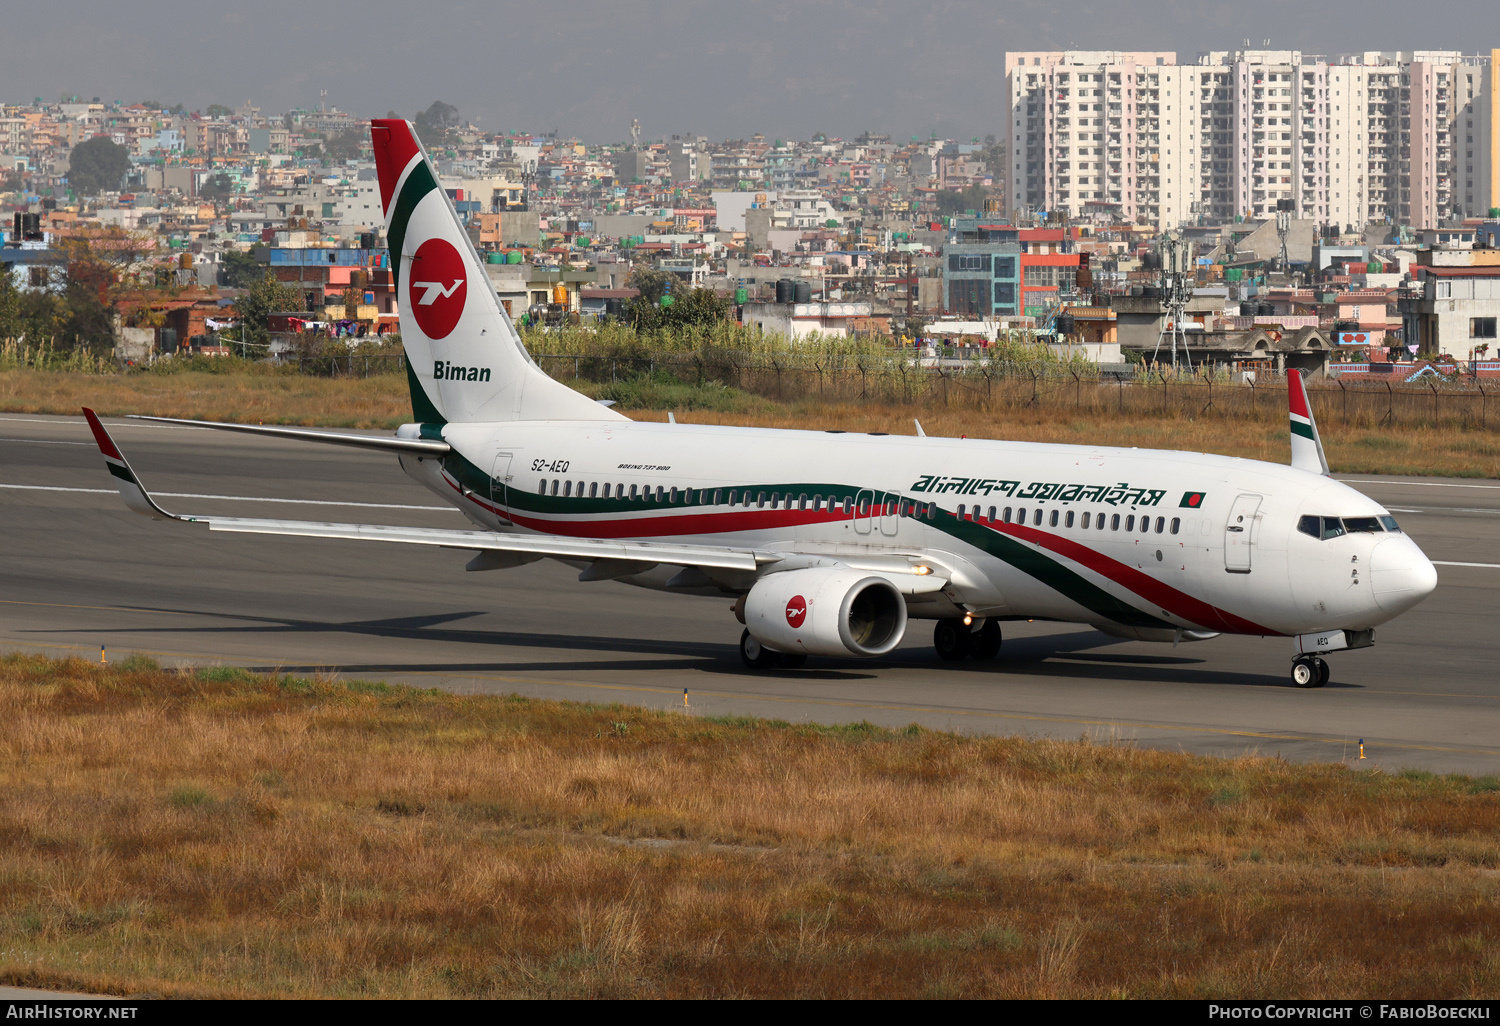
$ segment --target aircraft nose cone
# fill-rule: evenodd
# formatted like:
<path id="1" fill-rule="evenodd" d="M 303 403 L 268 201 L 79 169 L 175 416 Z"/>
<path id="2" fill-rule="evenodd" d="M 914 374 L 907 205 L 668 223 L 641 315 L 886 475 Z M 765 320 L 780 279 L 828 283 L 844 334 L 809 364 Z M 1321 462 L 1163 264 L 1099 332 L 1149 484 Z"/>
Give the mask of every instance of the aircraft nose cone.
<path id="1" fill-rule="evenodd" d="M 1431 594 L 1437 585 L 1437 574 L 1434 566 L 1416 544 L 1409 538 L 1403 536 L 1380 541 L 1371 554 L 1371 588 L 1375 602 L 1386 614 L 1395 615 L 1412 608 Z"/>

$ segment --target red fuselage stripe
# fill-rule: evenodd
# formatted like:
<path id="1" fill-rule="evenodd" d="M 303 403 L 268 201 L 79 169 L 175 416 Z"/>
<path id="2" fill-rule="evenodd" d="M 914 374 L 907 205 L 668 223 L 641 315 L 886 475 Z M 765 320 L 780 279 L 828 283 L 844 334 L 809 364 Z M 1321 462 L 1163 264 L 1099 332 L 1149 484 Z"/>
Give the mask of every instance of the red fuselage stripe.
<path id="1" fill-rule="evenodd" d="M 1063 556 L 1124 587 L 1173 615 L 1205 627 L 1246 634 L 1277 635 L 1281 633 L 1247 620 L 1172 587 L 1134 568 L 1068 538 L 1016 524 L 991 522 L 986 525 L 998 532 L 1012 536 Z"/>
<path id="2" fill-rule="evenodd" d="M 846 515 L 832 510 L 750 510 L 720 513 L 695 513 L 609 520 L 564 521 L 535 518 L 500 508 L 470 492 L 467 497 L 479 506 L 518 525 L 542 532 L 568 537 L 635 538 L 725 533 L 762 530 L 846 520 Z M 1261 626 L 1183 592 L 1125 564 L 1069 539 L 1017 524 L 977 521 L 993 530 L 1050 551 L 1074 561 L 1178 617 L 1207 628 L 1245 634 L 1280 635 L 1278 631 Z M 463 495 L 462 489 L 445 474 L 451 488 Z"/>

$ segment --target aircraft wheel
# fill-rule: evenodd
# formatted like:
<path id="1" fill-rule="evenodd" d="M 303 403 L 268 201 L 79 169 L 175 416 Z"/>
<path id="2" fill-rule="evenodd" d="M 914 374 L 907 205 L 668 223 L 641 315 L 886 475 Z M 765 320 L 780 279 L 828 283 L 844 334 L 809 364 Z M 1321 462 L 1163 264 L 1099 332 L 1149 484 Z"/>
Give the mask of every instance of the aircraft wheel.
<path id="1" fill-rule="evenodd" d="M 795 669 L 800 667 L 806 663 L 807 656 L 803 654 L 775 653 L 775 664 L 778 668 L 785 669 Z"/>
<path id="2" fill-rule="evenodd" d="M 991 619 L 986 621 L 979 631 L 969 633 L 970 657 L 977 659 L 993 659 L 998 655 L 1002 644 L 1002 633 L 998 620 Z"/>
<path id="3" fill-rule="evenodd" d="M 1292 681 L 1297 688 L 1314 688 L 1320 686 L 1319 681 L 1320 675 L 1315 657 L 1303 656 L 1294 660 L 1291 671 Z"/>
<path id="4" fill-rule="evenodd" d="M 947 661 L 961 660 L 968 656 L 971 646 L 970 641 L 971 633 L 960 619 L 944 619 L 937 621 L 934 631 L 934 647 L 940 659 Z"/>
<path id="5" fill-rule="evenodd" d="M 740 655 L 746 667 L 753 670 L 760 670 L 767 669 L 774 665 L 778 654 L 766 648 L 746 629 L 742 634 L 740 641 Z"/>
<path id="6" fill-rule="evenodd" d="M 1329 664 L 1323 658 L 1317 658 L 1318 681 L 1317 686 L 1321 687 L 1325 685 L 1329 682 L 1331 673 Z"/>

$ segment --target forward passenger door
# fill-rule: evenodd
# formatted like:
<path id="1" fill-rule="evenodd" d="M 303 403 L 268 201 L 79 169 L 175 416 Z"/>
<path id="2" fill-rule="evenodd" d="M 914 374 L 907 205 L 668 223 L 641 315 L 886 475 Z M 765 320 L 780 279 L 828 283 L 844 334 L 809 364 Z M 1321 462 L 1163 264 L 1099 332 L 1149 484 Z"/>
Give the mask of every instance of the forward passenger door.
<path id="1" fill-rule="evenodd" d="M 1258 521 L 1257 512 L 1263 496 L 1243 493 L 1236 498 L 1226 522 L 1224 548 L 1225 568 L 1227 572 L 1249 574 L 1252 569 L 1254 540 Z"/>

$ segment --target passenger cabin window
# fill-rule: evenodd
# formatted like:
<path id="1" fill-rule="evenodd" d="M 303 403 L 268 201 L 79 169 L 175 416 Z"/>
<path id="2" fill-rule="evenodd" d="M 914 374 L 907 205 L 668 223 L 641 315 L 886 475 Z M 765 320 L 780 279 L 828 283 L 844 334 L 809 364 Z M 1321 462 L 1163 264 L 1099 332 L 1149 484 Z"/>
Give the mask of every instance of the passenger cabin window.
<path id="1" fill-rule="evenodd" d="M 594 498 L 598 497 L 599 483 L 597 482 L 592 482 L 589 487 L 589 497 Z"/>
<path id="2" fill-rule="evenodd" d="M 1081 515 L 1081 528 L 1085 530 L 1089 529 L 1091 525 L 1091 513 L 1086 511 Z"/>
<path id="3" fill-rule="evenodd" d="M 1181 524 L 1181 519 L 1175 517 L 1171 520 L 1170 529 L 1170 533 L 1174 535 L 1178 535 Z"/>
<path id="4" fill-rule="evenodd" d="M 629 498 L 633 501 L 637 499 L 638 495 L 638 485 L 632 483 L 629 488 Z"/>
<path id="5" fill-rule="evenodd" d="M 1155 532 L 1159 534 L 1164 532 L 1165 524 L 1165 517 L 1157 517 Z"/>
<path id="6" fill-rule="evenodd" d="M 1012 507 L 1005 507 L 1003 511 L 1003 521 L 1008 524 L 1012 522 Z"/>
<path id="7" fill-rule="evenodd" d="M 1056 510 L 1053 510 L 1050 516 L 1049 525 L 1054 528 L 1059 525 L 1060 511 Z"/>
<path id="8" fill-rule="evenodd" d="M 1071 510 L 1067 512 L 1065 520 L 1065 527 L 1070 528 L 1074 526 L 1075 513 Z"/>
<path id="9" fill-rule="evenodd" d="M 539 486 L 538 493 L 544 495 L 547 493 L 547 489 L 548 483 L 546 479 L 541 479 L 539 482 Z"/>
<path id="10" fill-rule="evenodd" d="M 935 519 L 937 511 L 937 507 L 936 503 L 928 503 L 926 509 L 926 515 L 928 520 L 931 520 Z"/>
<path id="11" fill-rule="evenodd" d="M 1112 516 L 1112 521 L 1111 530 L 1117 531 L 1120 529 L 1121 517 L 1118 513 Z"/>
<path id="12" fill-rule="evenodd" d="M 559 482 L 555 479 L 551 481 L 550 494 L 553 496 L 557 496 L 559 491 Z"/>
<path id="13" fill-rule="evenodd" d="M 1127 517 L 1125 530 L 1129 532 L 1134 530 L 1135 520 L 1134 514 Z"/>
<path id="14" fill-rule="evenodd" d="M 1033 520 L 1033 526 L 1042 526 L 1043 511 L 1039 509 L 1034 511 Z"/>
<path id="15" fill-rule="evenodd" d="M 966 506 L 963 504 L 959 504 L 957 511 L 957 517 L 960 521 L 966 518 Z"/>

